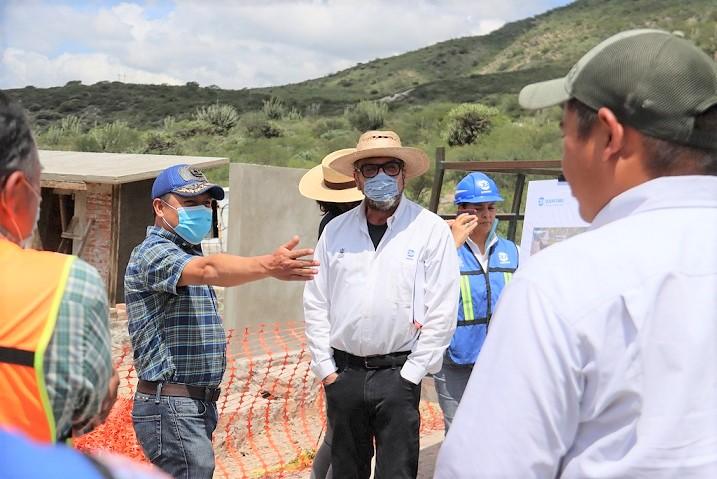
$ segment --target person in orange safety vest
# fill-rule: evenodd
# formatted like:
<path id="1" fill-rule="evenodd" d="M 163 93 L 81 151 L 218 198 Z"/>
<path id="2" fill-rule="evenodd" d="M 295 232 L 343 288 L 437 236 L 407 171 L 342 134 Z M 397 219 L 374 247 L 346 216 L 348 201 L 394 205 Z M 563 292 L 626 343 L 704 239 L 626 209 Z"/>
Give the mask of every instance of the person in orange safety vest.
<path id="1" fill-rule="evenodd" d="M 96 269 L 76 257 L 27 248 L 37 222 L 41 200 L 40 176 L 41 168 L 37 147 L 21 107 L 0 92 L 0 427 L 18 430 L 36 441 L 53 442 L 82 434 L 92 429 L 106 418 L 116 397 L 118 378 L 112 367 L 107 298 L 103 282 Z"/>

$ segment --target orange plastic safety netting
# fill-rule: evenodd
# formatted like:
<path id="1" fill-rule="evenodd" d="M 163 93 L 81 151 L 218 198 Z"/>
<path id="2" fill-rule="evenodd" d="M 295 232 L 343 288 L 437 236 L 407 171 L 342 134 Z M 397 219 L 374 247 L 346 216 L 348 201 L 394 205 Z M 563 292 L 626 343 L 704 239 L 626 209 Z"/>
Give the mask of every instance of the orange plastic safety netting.
<path id="1" fill-rule="evenodd" d="M 309 369 L 310 359 L 303 332 L 303 323 L 287 322 L 228 332 L 227 369 L 222 386 L 222 394 L 218 402 L 219 422 L 214 435 L 214 445 L 216 456 L 216 478 L 244 478 L 283 477 L 292 472 L 309 467 L 326 425 L 324 390 Z M 144 456 L 134 434 L 131 418 L 132 400 L 137 380 L 129 345 L 125 343 L 116 348 L 115 355 L 120 381 L 118 400 L 105 424 L 89 434 L 74 441 L 77 448 L 88 450 L 105 449 L 144 461 Z M 443 428 L 442 414 L 436 403 L 421 401 L 421 434 Z"/>

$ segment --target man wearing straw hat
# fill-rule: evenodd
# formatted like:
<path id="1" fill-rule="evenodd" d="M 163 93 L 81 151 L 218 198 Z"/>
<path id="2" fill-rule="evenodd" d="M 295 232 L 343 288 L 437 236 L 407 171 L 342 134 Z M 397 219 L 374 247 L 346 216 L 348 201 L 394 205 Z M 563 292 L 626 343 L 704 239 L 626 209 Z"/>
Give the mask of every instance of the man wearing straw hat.
<path id="1" fill-rule="evenodd" d="M 338 157 L 355 152 L 354 148 L 336 150 L 325 156 L 320 164 L 308 171 L 301 179 L 299 185 L 299 191 L 305 197 L 316 200 L 323 215 L 319 228 L 319 237 L 329 221 L 357 206 L 365 196 L 357 188 L 356 183 L 352 176 L 346 176 L 329 167 L 330 163 Z"/>
<path id="2" fill-rule="evenodd" d="M 380 479 L 416 478 L 418 464 L 420 383 L 423 377 L 440 369 L 443 353 L 454 331 L 458 300 L 459 269 L 456 251 L 449 228 L 442 219 L 402 196 L 406 180 L 423 174 L 428 168 L 428 158 L 422 150 L 402 146 L 398 134 L 388 131 L 368 131 L 361 136 L 355 152 L 343 155 L 331 162 L 330 167 L 345 175 L 352 175 L 365 198 L 361 205 L 329 223 L 316 248 L 315 258 L 323 265 L 317 275 L 305 288 L 304 301 L 306 332 L 312 357 L 311 369 L 324 384 L 329 418 L 334 428 L 332 463 L 334 478 L 369 478 L 374 439 L 377 447 L 375 478 Z"/>

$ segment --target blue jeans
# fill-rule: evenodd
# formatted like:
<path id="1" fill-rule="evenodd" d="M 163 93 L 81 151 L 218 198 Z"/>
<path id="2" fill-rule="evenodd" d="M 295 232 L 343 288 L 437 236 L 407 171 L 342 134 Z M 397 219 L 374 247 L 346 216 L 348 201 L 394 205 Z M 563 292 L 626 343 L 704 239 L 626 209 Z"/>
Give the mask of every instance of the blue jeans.
<path id="1" fill-rule="evenodd" d="M 215 462 L 212 444 L 212 435 L 216 427 L 218 414 L 215 402 L 209 402 L 183 397 L 160 396 L 157 402 L 157 396 L 136 392 L 134 399 L 132 419 L 137 439 L 146 457 L 155 465 L 176 479 L 211 479 L 215 468 Z"/>
<path id="2" fill-rule="evenodd" d="M 448 364 L 445 359 L 442 368 L 439 372 L 433 375 L 434 383 L 438 398 L 439 404 L 444 415 L 445 433 L 447 433 L 452 422 L 461 399 L 464 392 L 473 369 L 472 365 L 470 366 L 460 366 Z"/>

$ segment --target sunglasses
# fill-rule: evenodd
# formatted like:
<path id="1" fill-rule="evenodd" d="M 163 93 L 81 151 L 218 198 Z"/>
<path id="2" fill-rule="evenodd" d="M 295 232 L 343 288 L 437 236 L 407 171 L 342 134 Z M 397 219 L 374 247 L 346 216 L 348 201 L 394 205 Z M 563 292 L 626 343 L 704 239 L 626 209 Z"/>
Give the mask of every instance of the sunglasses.
<path id="1" fill-rule="evenodd" d="M 397 160 L 391 161 L 382 164 L 364 164 L 359 167 L 355 168 L 355 170 L 360 172 L 365 178 L 370 178 L 374 177 L 382 170 L 389 176 L 395 177 L 403 170 L 404 162 Z"/>

